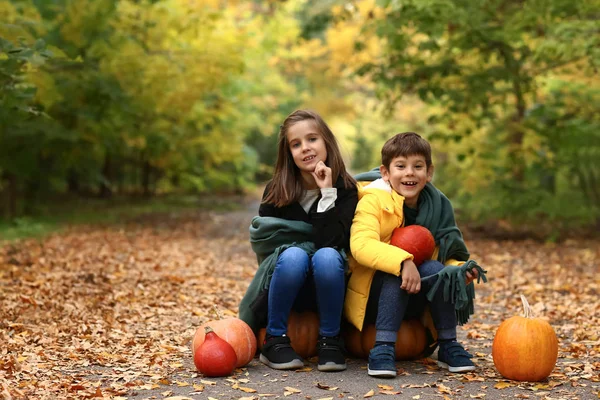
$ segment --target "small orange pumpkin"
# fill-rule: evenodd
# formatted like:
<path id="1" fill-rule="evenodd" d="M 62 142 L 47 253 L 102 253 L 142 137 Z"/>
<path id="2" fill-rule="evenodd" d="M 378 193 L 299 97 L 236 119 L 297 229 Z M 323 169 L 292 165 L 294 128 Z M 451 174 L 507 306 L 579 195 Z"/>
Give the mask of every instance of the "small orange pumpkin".
<path id="1" fill-rule="evenodd" d="M 408 225 L 408 226 L 396 228 L 392 233 L 390 244 L 411 253 L 414 257 L 413 261 L 418 267 L 425 261 L 431 258 L 435 250 L 436 244 L 433 236 L 427 228 L 419 225 Z"/>
<path id="2" fill-rule="evenodd" d="M 316 313 L 310 311 L 299 313 L 291 311 L 288 320 L 288 325 L 287 336 L 290 338 L 292 347 L 298 355 L 304 358 L 308 358 L 316 355 L 317 351 L 316 347 L 318 339 L 319 329 L 319 318 Z M 262 328 L 259 333 L 257 338 L 258 348 L 262 350 L 262 346 L 266 333 L 266 329 Z"/>
<path id="3" fill-rule="evenodd" d="M 249 363 L 254 357 L 256 353 L 256 340 L 253 332 L 249 325 L 240 319 L 232 317 L 210 321 L 203 324 L 197 329 L 192 342 L 192 355 L 194 355 L 199 347 L 204 343 L 205 337 L 205 327 L 210 326 L 219 337 L 229 343 L 233 348 L 237 357 L 237 362 L 236 367 L 242 367 Z"/>
<path id="4" fill-rule="evenodd" d="M 415 319 L 403 320 L 397 335 L 396 346 L 396 360 L 409 360 L 414 359 L 421 355 L 425 350 L 426 342 L 425 328 L 419 320 Z M 351 325 L 346 332 L 345 343 L 348 351 L 360 358 L 367 358 L 371 349 L 374 347 L 376 330 L 374 324 L 369 324 L 363 328 L 362 332 Z"/>
<path id="5" fill-rule="evenodd" d="M 555 332 L 549 323 L 540 318 L 532 318 L 531 309 L 525 297 L 521 295 L 525 316 L 514 316 L 502 322 L 496 332 L 492 347 L 492 355 L 495 366 L 502 376 L 509 379 L 520 381 L 540 381 L 548 377 L 556 365 L 558 354 L 558 342 Z"/>

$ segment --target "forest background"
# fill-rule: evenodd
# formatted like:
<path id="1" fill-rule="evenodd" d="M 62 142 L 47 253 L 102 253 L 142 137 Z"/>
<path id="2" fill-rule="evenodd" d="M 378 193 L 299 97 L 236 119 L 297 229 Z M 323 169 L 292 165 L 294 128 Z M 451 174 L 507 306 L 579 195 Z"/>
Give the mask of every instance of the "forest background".
<path id="1" fill-rule="evenodd" d="M 434 183 L 452 199 L 462 222 L 555 240 L 575 232 L 597 232 L 600 221 L 600 0 L 358 0 L 354 1 L 322 0 L 253 1 L 195 0 L 0 0 L 0 231 L 6 237 L 43 231 L 49 220 L 100 204 L 122 204 L 130 210 L 158 199 L 177 199 L 170 207 L 197 206 L 204 194 L 249 192 L 269 177 L 274 164 L 278 129 L 285 116 L 297 108 L 311 108 L 321 113 L 339 138 L 346 161 L 354 173 L 378 167 L 382 142 L 398 131 L 417 131 L 432 142 L 436 167 Z M 95 208 L 96 217 L 107 218 Z"/>

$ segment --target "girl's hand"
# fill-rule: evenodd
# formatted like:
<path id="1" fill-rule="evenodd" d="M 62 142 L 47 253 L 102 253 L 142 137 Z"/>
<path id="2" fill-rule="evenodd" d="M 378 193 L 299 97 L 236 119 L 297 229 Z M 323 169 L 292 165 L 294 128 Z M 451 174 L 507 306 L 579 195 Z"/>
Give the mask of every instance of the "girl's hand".
<path id="1" fill-rule="evenodd" d="M 478 270 L 474 268 L 470 270 L 468 270 L 466 272 L 466 284 L 468 285 L 475 280 L 478 276 Z"/>
<path id="2" fill-rule="evenodd" d="M 419 292 L 421 288 L 421 278 L 416 265 L 413 260 L 407 259 L 402 264 L 402 280 L 401 289 L 405 290 L 410 294 L 415 294 Z"/>
<path id="3" fill-rule="evenodd" d="M 332 173 L 331 168 L 327 167 L 323 161 L 319 161 L 316 166 L 314 171 L 310 173 L 313 175 L 313 176 L 318 187 L 321 188 L 332 188 Z"/>

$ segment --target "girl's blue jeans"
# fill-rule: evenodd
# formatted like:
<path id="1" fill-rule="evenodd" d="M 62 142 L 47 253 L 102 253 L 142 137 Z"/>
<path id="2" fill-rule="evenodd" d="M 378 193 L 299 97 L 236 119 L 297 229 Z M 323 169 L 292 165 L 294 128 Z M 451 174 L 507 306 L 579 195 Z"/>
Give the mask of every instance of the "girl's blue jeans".
<path id="1" fill-rule="evenodd" d="M 443 300 L 443 285 L 441 285 L 430 303 L 425 296 L 437 279 L 433 278 L 422 281 L 420 292 L 409 296 L 407 291 L 400 288 L 403 278 L 377 270 L 372 284 L 367 309 L 366 323 L 375 322 L 377 341 L 395 342 L 397 333 L 403 319 L 414 317 L 418 318 L 424 310 L 426 304 L 430 304 L 431 316 L 437 331 L 439 339 L 455 339 L 457 322 L 454 305 Z M 444 264 L 434 260 L 428 260 L 419 266 L 418 270 L 422 278 L 436 274 L 444 268 Z"/>
<path id="2" fill-rule="evenodd" d="M 337 336 L 340 331 L 341 318 L 345 293 L 345 263 L 339 252 L 332 248 L 322 248 L 316 251 L 311 259 L 304 250 L 297 247 L 290 247 L 279 255 L 270 284 L 268 299 L 268 322 L 266 330 L 269 335 L 280 336 L 287 332 L 288 317 L 292 309 L 299 311 L 314 310 L 318 311 L 320 321 L 319 336 Z"/>

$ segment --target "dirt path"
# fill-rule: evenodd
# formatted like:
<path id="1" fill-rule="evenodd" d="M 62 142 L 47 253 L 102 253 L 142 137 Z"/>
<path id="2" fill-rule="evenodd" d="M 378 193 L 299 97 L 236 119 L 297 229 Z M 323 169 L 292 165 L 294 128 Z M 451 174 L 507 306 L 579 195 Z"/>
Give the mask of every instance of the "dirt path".
<path id="1" fill-rule="evenodd" d="M 509 398 L 588 399 L 600 397 L 600 341 L 598 328 L 600 315 L 599 242 L 570 242 L 560 245 L 546 245 L 533 242 L 501 242 L 467 237 L 473 257 L 489 271 L 490 283 L 478 286 L 477 316 L 458 331 L 462 340 L 476 356 L 477 372 L 465 375 L 447 374 L 428 361 L 398 363 L 401 375 L 393 380 L 378 380 L 367 377 L 364 360 L 350 359 L 347 372 L 331 374 L 318 372 L 313 359 L 303 372 L 283 372 L 270 370 L 255 360 L 228 379 L 205 379 L 194 371 L 189 344 L 197 326 L 214 317 L 210 311 L 215 304 L 227 315 L 236 315 L 238 304 L 257 266 L 248 243 L 248 226 L 257 206 L 256 199 L 245 200 L 242 210 L 230 212 L 196 212 L 147 218 L 115 227 L 80 228 L 44 239 L 0 246 L 0 399 L 112 398 L 159 399 L 181 396 L 194 399 L 260 399 L 274 397 L 297 399 L 364 398 L 372 389 L 374 398 L 384 398 L 388 393 L 401 392 L 403 397 L 418 399 L 459 398 Z M 495 370 L 490 354 L 494 332 L 501 321 L 520 312 L 519 292 L 527 295 L 536 312 L 550 320 L 560 340 L 559 361 L 549 380 L 539 383 L 519 383 L 504 380 Z"/>

